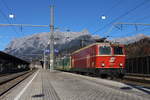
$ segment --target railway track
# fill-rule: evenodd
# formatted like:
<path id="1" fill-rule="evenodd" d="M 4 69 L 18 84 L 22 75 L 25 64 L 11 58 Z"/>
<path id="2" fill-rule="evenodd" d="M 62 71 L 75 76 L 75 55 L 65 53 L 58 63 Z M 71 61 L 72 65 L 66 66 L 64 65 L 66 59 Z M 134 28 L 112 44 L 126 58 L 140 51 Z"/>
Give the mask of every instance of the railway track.
<path id="1" fill-rule="evenodd" d="M 112 80 L 124 83 L 130 85 L 135 86 L 139 86 L 143 87 L 150 88 L 150 76 L 144 75 L 131 74 L 127 74 L 123 79 L 113 78 L 114 79 L 108 78 L 105 79 Z M 87 76 L 100 78 L 101 77 L 91 74 L 85 74 L 77 73 L 75 74 L 79 74 Z"/>
<path id="2" fill-rule="evenodd" d="M 22 72 L 18 73 L 9 75 L 1 76 L 0 79 L 0 96 L 1 96 L 6 93 L 11 89 L 21 82 L 28 77 L 37 70 L 33 70 L 31 71 Z"/>
<path id="3" fill-rule="evenodd" d="M 140 86 L 150 88 L 150 77 L 141 76 L 133 75 L 126 75 L 123 80 L 119 79 L 114 79 L 117 81 L 118 81 L 131 85 L 136 86 Z"/>
<path id="4" fill-rule="evenodd" d="M 8 75 L 9 74 L 0 74 L 0 77 Z"/>

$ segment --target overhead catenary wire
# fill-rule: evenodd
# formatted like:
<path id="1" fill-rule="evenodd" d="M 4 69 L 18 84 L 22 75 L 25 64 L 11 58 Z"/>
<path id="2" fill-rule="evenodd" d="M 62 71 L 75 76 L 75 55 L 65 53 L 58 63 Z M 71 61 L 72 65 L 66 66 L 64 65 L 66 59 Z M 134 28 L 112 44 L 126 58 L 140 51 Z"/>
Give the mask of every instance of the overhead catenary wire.
<path id="1" fill-rule="evenodd" d="M 4 5 L 10 14 L 12 14 L 12 9 L 9 8 L 7 4 L 4 0 L 0 0 Z M 1 9 L 0 10 L 0 14 L 2 14 L 6 21 L 10 24 L 12 24 L 12 23 Z M 18 33 L 16 29 L 12 26 L 11 25 L 12 30 L 17 34 Z"/>
<path id="2" fill-rule="evenodd" d="M 12 9 L 8 7 L 7 3 L 3 0 L 0 0 L 4 5 L 8 11 L 12 13 Z"/>
<path id="3" fill-rule="evenodd" d="M 117 0 L 119 1 L 115 0 L 116 3 L 110 7 L 107 11 L 104 11 L 106 12 L 102 14 L 105 15 L 106 15 L 110 13 L 111 11 L 112 13 L 112 10 L 116 8 L 118 6 L 119 6 L 122 1 L 123 0 Z"/>
<path id="4" fill-rule="evenodd" d="M 150 26 L 150 24 L 144 23 L 115 23 L 112 25 L 122 30 L 123 25 L 134 26 L 135 26 L 136 31 L 138 31 L 138 26 Z M 117 27 L 117 25 L 121 25 L 121 28 Z"/>
<path id="5" fill-rule="evenodd" d="M 104 29 L 106 28 L 104 27 L 108 27 L 107 26 L 112 24 L 124 17 L 126 16 L 140 7 L 149 2 L 150 2 L 150 0 L 144 0 L 144 1 L 132 8 L 126 12 L 122 14 L 110 22 L 111 23 L 106 24 L 101 28 L 95 31 L 94 33 L 96 33 Z"/>
<path id="6" fill-rule="evenodd" d="M 141 20 L 150 19 L 150 15 L 145 15 L 147 16 L 144 16 L 135 20 L 134 22 L 141 21 Z"/>
<path id="7" fill-rule="evenodd" d="M 49 27 L 49 25 L 38 25 L 26 24 L 0 24 L 0 27 L 7 26 L 13 26 L 26 27 Z"/>
<path id="8" fill-rule="evenodd" d="M 150 24 L 142 23 L 114 23 L 114 25 L 139 25 L 150 26 Z"/>
<path id="9" fill-rule="evenodd" d="M 150 24 L 146 23 L 125 23 L 119 22 L 121 23 L 113 23 L 113 25 L 109 28 L 107 32 L 103 33 L 106 34 L 107 34 L 108 37 L 108 33 L 112 32 L 113 29 L 116 28 L 122 31 L 123 31 L 123 26 L 126 25 L 131 26 L 135 26 L 135 28 L 137 28 L 139 26 L 148 26 L 145 28 L 141 29 L 135 29 L 137 30 L 135 31 L 129 32 L 127 33 L 131 34 L 139 32 L 144 31 L 148 29 L 150 29 L 149 25 L 150 27 Z M 118 25 L 121 25 L 121 27 L 116 26 Z M 109 35 L 109 37 L 110 37 L 110 36 Z"/>
<path id="10" fill-rule="evenodd" d="M 134 15 L 134 17 L 132 15 L 131 17 L 129 16 L 130 17 L 125 19 L 128 20 L 129 20 L 134 23 L 141 22 L 142 21 L 150 18 L 150 17 L 149 13 L 148 15 L 150 9 L 149 8 L 149 4 L 147 2 L 146 5 L 145 3 L 143 7 L 140 7 L 144 9 L 139 9 L 144 11 L 144 12 L 140 13 L 141 12 L 135 12 L 135 14 L 140 14 L 140 15 Z M 143 15 L 142 13 L 145 13 L 146 10 L 147 11 L 148 11 L 147 13 L 146 11 L 146 14 Z M 137 17 L 136 19 L 135 16 Z M 145 15 L 147 16 L 144 16 Z M 140 16 L 141 16 L 141 17 L 140 18 Z"/>
<path id="11" fill-rule="evenodd" d="M 132 20 L 130 21 L 134 23 L 141 22 L 146 22 L 144 21 L 150 18 L 149 9 L 150 11 L 149 4 L 148 2 L 147 5 L 146 3 L 143 7 L 142 6 L 140 10 L 143 12 L 135 12 L 134 15 L 135 13 L 134 17 L 132 16 L 126 19 Z M 136 15 L 136 19 L 135 17 Z M 142 10 L 142 8 L 143 8 L 143 9 Z"/>
<path id="12" fill-rule="evenodd" d="M 150 24 L 144 23 L 116 23 L 113 25 L 124 25 L 137 26 L 147 26 L 147 27 L 140 30 L 135 29 L 137 30 L 132 32 L 130 33 L 133 33 L 146 30 L 146 29 L 150 29 L 149 25 L 150 27 Z"/>
<path id="13" fill-rule="evenodd" d="M 145 31 L 149 29 L 150 29 L 150 27 L 148 27 L 138 30 L 130 32 L 128 33 L 131 34 L 132 34 L 140 32 Z"/>
<path id="14" fill-rule="evenodd" d="M 2 13 L 4 12 L 0 9 L 0 14 L 2 14 L 6 21 L 10 24 L 12 24 L 9 20 L 5 14 L 6 13 Z M 13 31 L 17 34 L 18 33 L 14 27 L 12 26 Z"/>
<path id="15" fill-rule="evenodd" d="M 12 10 L 14 9 L 10 8 L 4 0 L 0 0 L 8 11 L 9 15 L 13 15 L 13 19 L 14 17 L 14 15 Z"/>
<path id="16" fill-rule="evenodd" d="M 108 10 L 104 12 L 106 13 L 102 13 L 101 16 L 105 16 L 106 14 L 106 18 L 108 14 L 112 12 L 112 10 L 113 10 L 117 7 L 119 6 L 122 1 L 123 0 L 116 0 L 114 1 L 115 3 L 110 7 L 108 8 L 110 9 L 106 9 Z M 96 35 L 96 32 L 92 33 Z M 98 12 L 98 14 L 100 13 L 102 12 Z M 90 26 L 89 24 L 88 28 Z"/>

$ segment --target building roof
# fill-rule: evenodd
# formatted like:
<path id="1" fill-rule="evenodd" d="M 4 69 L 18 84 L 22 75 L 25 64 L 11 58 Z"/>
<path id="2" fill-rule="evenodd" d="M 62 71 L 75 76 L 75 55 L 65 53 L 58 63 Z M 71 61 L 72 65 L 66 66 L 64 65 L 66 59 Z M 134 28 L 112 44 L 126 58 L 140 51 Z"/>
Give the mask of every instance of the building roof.
<path id="1" fill-rule="evenodd" d="M 26 61 L 11 55 L 4 52 L 0 51 L 0 60 L 8 61 L 9 62 L 13 62 L 21 64 L 28 64 L 30 63 Z"/>

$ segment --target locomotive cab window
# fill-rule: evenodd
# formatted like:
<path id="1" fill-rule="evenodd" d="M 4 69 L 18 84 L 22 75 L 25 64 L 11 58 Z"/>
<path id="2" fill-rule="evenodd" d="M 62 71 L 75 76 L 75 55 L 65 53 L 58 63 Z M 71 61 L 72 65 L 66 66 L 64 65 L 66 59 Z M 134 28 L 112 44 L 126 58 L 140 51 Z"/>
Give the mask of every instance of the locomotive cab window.
<path id="1" fill-rule="evenodd" d="M 123 48 L 121 47 L 114 47 L 114 54 L 119 55 L 123 54 Z"/>
<path id="2" fill-rule="evenodd" d="M 107 46 L 103 46 L 99 48 L 99 53 L 102 55 L 110 55 L 111 53 L 111 48 Z"/>

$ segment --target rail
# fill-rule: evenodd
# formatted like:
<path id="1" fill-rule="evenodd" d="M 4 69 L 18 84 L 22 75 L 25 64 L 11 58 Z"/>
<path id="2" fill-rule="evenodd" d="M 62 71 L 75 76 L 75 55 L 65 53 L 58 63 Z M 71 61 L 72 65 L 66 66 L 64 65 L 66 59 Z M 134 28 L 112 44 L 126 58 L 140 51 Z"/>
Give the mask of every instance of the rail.
<path id="1" fill-rule="evenodd" d="M 11 89 L 21 82 L 34 73 L 37 69 L 33 70 L 24 72 L 16 73 L 17 74 L 8 75 L 0 77 L 0 97 L 6 93 Z"/>

